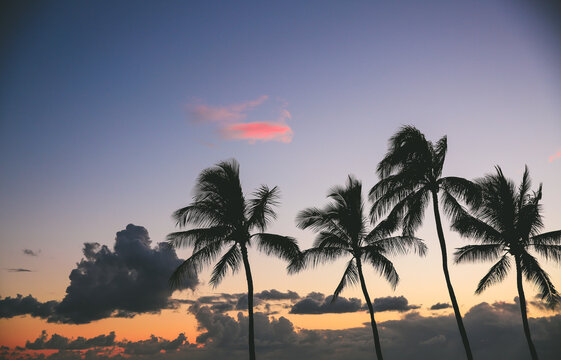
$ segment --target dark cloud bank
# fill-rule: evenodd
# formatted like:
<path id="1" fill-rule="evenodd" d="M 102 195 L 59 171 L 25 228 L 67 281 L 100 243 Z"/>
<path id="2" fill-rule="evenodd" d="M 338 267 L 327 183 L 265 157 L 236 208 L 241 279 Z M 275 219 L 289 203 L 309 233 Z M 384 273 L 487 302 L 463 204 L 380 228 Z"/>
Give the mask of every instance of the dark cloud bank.
<path id="1" fill-rule="evenodd" d="M 117 349 L 135 359 L 175 360 L 184 359 L 247 359 L 247 317 L 240 312 L 235 318 L 223 313 L 211 310 L 210 306 L 196 302 L 188 308 L 197 320 L 201 334 L 191 344 L 182 333 L 172 341 L 152 336 L 148 339 L 135 342 L 129 341 L 116 341 L 114 332 L 88 339 L 84 338 L 69 339 L 55 334 L 49 338 L 45 332 L 36 339 L 27 342 L 26 349 L 52 349 L 60 351 L 46 357 L 37 353 L 26 355 L 20 350 L 3 347 L 0 351 L 0 359 L 43 359 L 54 360 L 77 359 L 122 359 L 124 355 L 114 355 Z M 295 330 L 294 325 L 284 317 L 275 318 L 255 312 L 256 342 L 259 358 L 266 360 L 296 360 L 313 358 L 330 360 L 343 359 L 373 359 L 373 342 L 370 328 L 366 327 L 338 330 Z M 401 320 L 388 321 L 379 323 L 380 334 L 385 358 L 425 360 L 463 358 L 464 354 L 456 323 L 452 315 L 446 316 L 424 317 L 415 312 L 410 312 Z M 464 316 L 465 323 L 476 359 L 483 360 L 508 359 L 517 360 L 528 359 L 529 355 L 522 329 L 519 309 L 516 303 L 497 302 L 493 304 L 481 303 L 471 308 Z M 541 360 L 558 359 L 561 351 L 561 315 L 530 319 L 531 330 Z"/>
<path id="2" fill-rule="evenodd" d="M 172 292 L 168 285 L 169 276 L 182 261 L 166 243 L 159 243 L 152 249 L 147 230 L 143 227 L 130 224 L 125 229 L 117 233 L 113 250 L 97 243 L 85 243 L 83 250 L 84 257 L 70 274 L 70 284 L 66 290 L 66 294 L 61 302 L 54 301 L 40 302 L 30 295 L 25 297 L 20 295 L 0 299 L 0 318 L 7 318 L 25 314 L 46 319 L 50 322 L 82 324 L 109 317 L 132 317 L 137 314 L 158 312 L 162 309 L 177 307 L 178 303 L 170 298 Z M 194 289 L 198 283 L 197 278 L 187 279 L 179 289 Z"/>

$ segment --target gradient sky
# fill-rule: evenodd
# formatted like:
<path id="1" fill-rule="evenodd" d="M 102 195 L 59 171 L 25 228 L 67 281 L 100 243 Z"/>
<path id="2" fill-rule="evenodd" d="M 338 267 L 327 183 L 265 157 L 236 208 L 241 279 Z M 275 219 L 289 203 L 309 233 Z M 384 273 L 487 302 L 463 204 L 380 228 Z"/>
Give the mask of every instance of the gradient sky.
<path id="1" fill-rule="evenodd" d="M 554 5 L 531 6 L 519 1 L 341 2 L 311 1 L 256 2 L 172 1 L 58 1 L 32 2 L 12 1 L 2 3 L 0 80 L 0 296 L 32 295 L 41 301 L 63 299 L 69 275 L 81 258 L 83 243 L 96 242 L 113 247 L 115 235 L 130 223 L 146 227 L 154 245 L 175 229 L 170 213 L 189 202 L 197 173 L 219 161 L 235 157 L 240 162 L 242 185 L 248 195 L 260 184 L 279 185 L 282 195 L 279 217 L 269 231 L 297 237 L 302 248 L 310 247 L 314 234 L 294 228 L 294 217 L 301 208 L 324 205 L 327 190 L 353 174 L 363 181 L 365 191 L 376 183 L 375 167 L 387 149 L 387 140 L 402 125 L 413 124 L 432 140 L 448 135 L 448 153 L 443 174 L 476 179 L 500 165 L 507 176 L 519 182 L 526 163 L 535 185 L 544 182 L 544 231 L 557 230 L 561 222 L 561 34 Z M 195 318 L 180 311 L 163 310 L 161 314 L 107 319 L 84 325 L 59 325 L 26 316 L 0 320 L 0 344 L 12 347 L 36 338 L 43 329 L 69 336 L 94 336 L 116 330 L 118 338 L 144 339 L 153 333 L 171 340 L 184 331 L 191 342 L 198 331 Z M 371 270 L 366 274 L 372 297 L 405 296 L 411 304 L 426 306 L 447 301 L 432 215 L 427 211 L 426 222 L 418 234 L 429 245 L 429 255 L 422 260 L 410 255 L 394 261 L 402 280 L 395 292 Z M 302 296 L 312 291 L 332 293 L 344 268 L 342 262 L 292 276 L 285 275 L 284 262 L 251 252 L 256 291 L 273 289 L 297 291 Z M 491 264 L 451 266 L 451 274 L 463 313 L 483 301 L 512 301 L 516 293 L 513 276 L 479 296 L 473 294 L 476 284 Z M 299 328 L 343 329 L 361 325 L 368 318 L 365 313 L 334 315 L 284 315 Z M 176 292 L 174 298 L 191 299 L 215 293 L 238 293 L 246 291 L 243 275 L 230 276 L 215 290 L 206 285 L 210 272 L 204 271 L 197 291 Z M 448 252 L 468 242 L 452 232 L 447 232 Z M 541 261 L 558 287 L 561 271 L 558 265 Z M 379 313 L 379 319 L 400 319 L 401 313 Z M 362 298 L 358 288 L 346 290 L 342 296 Z M 529 298 L 536 294 L 531 284 L 525 285 Z M 178 250 L 178 257 L 187 258 L 189 250 Z M 37 257 L 24 254 L 24 248 L 37 252 Z M 8 269 L 28 269 L 32 272 L 13 272 Z"/>

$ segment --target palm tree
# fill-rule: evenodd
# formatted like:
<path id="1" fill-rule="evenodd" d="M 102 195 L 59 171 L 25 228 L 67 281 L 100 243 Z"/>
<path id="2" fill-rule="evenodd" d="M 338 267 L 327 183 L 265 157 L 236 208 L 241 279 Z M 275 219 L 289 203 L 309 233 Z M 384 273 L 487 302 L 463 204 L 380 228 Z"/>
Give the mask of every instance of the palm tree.
<path id="1" fill-rule="evenodd" d="M 197 180 L 192 204 L 178 210 L 173 214 L 178 226 L 183 227 L 189 224 L 195 228 L 168 234 L 168 243 L 174 247 L 193 246 L 193 254 L 177 268 L 170 278 L 170 286 L 175 289 L 185 276 L 191 276 L 202 270 L 204 266 L 212 263 L 221 254 L 223 249 L 228 249 L 213 267 L 210 283 L 215 288 L 221 281 L 229 269 L 234 273 L 238 271 L 242 262 L 244 266 L 248 289 L 249 347 L 250 360 L 255 360 L 253 301 L 253 281 L 248 256 L 248 248 L 255 242 L 258 248 L 268 255 L 273 254 L 290 261 L 299 255 L 300 251 L 294 238 L 264 232 L 268 223 L 277 217 L 273 207 L 278 205 L 279 192 L 277 187 L 270 189 L 263 184 L 254 194 L 254 198 L 248 201 L 244 198 L 239 177 L 239 164 L 234 160 L 219 163 L 202 171 Z M 253 229 L 259 231 L 252 234 Z"/>
<path id="2" fill-rule="evenodd" d="M 378 360 L 383 360 L 378 332 L 374 316 L 374 310 L 366 286 L 363 273 L 363 261 L 369 263 L 386 278 L 393 288 L 398 284 L 399 277 L 391 261 L 386 258 L 387 254 L 407 253 L 411 248 L 420 255 L 425 255 L 426 247 L 422 240 L 411 237 L 390 237 L 392 224 L 384 221 L 368 233 L 367 228 L 368 219 L 363 214 L 362 190 L 361 183 L 349 175 L 346 187 L 334 187 L 327 196 L 333 201 L 323 209 L 309 208 L 302 211 L 297 215 L 297 226 L 303 229 L 310 228 L 318 232 L 313 247 L 303 252 L 301 257 L 292 262 L 289 268 L 289 272 L 299 271 L 311 264 L 313 266 L 350 254 L 351 258 L 340 282 L 333 294 L 331 301 L 335 301 L 341 292 L 347 285 L 360 283 L 369 311 L 376 353 Z"/>
<path id="3" fill-rule="evenodd" d="M 377 172 L 381 180 L 370 190 L 369 197 L 374 202 L 370 213 L 373 221 L 380 216 L 388 212 L 387 220 L 400 224 L 403 230 L 403 235 L 412 236 L 422 223 L 425 209 L 431 198 L 433 207 L 437 232 L 441 251 L 443 272 L 456 319 L 468 360 L 474 359 L 471 350 L 449 274 L 446 245 L 441 222 L 441 217 L 439 209 L 439 194 L 441 194 L 440 202 L 446 214 L 453 218 L 463 209 L 458 201 L 462 201 L 468 204 L 477 204 L 479 197 L 478 187 L 468 180 L 457 177 L 441 177 L 447 148 L 447 137 L 443 137 L 434 144 L 426 139 L 420 131 L 412 126 L 404 126 L 389 140 L 389 150 L 377 167 Z"/>
<path id="4" fill-rule="evenodd" d="M 538 234 L 543 227 L 540 200 L 542 196 L 542 185 L 537 192 L 530 193 L 531 182 L 527 166 L 524 172 L 521 185 L 517 188 L 511 180 L 505 178 L 501 169 L 497 165 L 496 174 L 487 176 L 477 181 L 482 189 L 483 199 L 482 204 L 473 210 L 473 216 L 465 212 L 456 218 L 451 226 L 463 236 L 475 238 L 478 244 L 457 248 L 455 262 L 498 260 L 480 281 L 475 292 L 479 295 L 489 286 L 502 281 L 506 276 L 511 266 L 510 257 L 514 258 L 519 299 L 524 330 L 532 358 L 536 360 L 538 356 L 530 335 L 527 316 L 526 301 L 523 288 L 522 276 L 537 285 L 542 299 L 553 308 L 559 301 L 559 295 L 546 272 L 542 269 L 536 259 L 528 251 L 533 250 L 547 259 L 561 262 L 561 230 Z"/>

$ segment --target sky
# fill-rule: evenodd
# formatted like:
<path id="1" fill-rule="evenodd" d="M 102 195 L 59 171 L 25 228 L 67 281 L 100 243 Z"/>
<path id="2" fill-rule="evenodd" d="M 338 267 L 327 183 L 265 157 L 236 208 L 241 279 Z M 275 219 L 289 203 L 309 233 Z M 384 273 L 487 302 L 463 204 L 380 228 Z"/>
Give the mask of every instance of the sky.
<path id="1" fill-rule="evenodd" d="M 210 268 L 173 295 L 166 287 L 167 273 L 191 252 L 186 248 L 170 254 L 157 245 L 176 229 L 171 213 L 189 203 L 199 171 L 226 159 L 238 159 L 243 190 L 249 196 L 261 183 L 281 188 L 278 218 L 268 231 L 295 237 L 302 249 L 310 248 L 315 234 L 296 228 L 294 220 L 300 209 L 326 204 L 327 190 L 352 174 L 362 181 L 365 194 L 378 180 L 375 169 L 387 150 L 387 141 L 402 125 L 415 125 L 431 142 L 447 135 L 448 151 L 443 174 L 475 179 L 493 171 L 496 164 L 518 184 L 526 164 L 536 187 L 543 182 L 544 231 L 558 230 L 561 223 L 561 46 L 560 7 L 553 2 L 491 1 L 454 1 L 339 2 L 335 1 L 231 2 L 205 1 L 4 1 L 1 6 L 0 111 L 0 299 L 0 358 L 37 358 L 44 353 L 52 359 L 126 357 L 171 359 L 186 355 L 198 359 L 246 357 L 247 314 L 243 309 L 246 287 L 244 273 L 230 274 L 216 289 L 208 286 Z M 325 309 L 326 299 L 333 292 L 345 267 L 344 260 L 295 275 L 287 275 L 284 261 L 251 250 L 250 254 L 259 311 L 257 349 L 262 358 L 370 358 L 372 347 L 360 288 L 345 289 L 339 309 Z M 429 210 L 417 236 L 427 241 L 428 254 L 424 259 L 411 255 L 392 259 L 402 280 L 395 291 L 370 268 L 365 275 L 389 358 L 454 357 L 461 348 L 443 278 L 433 218 Z M 477 283 L 492 264 L 450 264 L 451 276 L 476 356 L 483 359 L 503 353 L 504 338 L 488 343 L 482 334 L 496 337 L 498 327 L 524 345 L 513 274 L 481 295 L 474 294 Z M 543 358 L 555 358 L 561 351 L 552 339 L 559 338 L 560 313 L 543 308 L 531 283 L 525 283 L 536 346 Z M 445 220 L 448 253 L 470 242 L 450 230 Z M 560 265 L 539 259 L 557 287 L 561 287 Z M 110 270 L 123 275 L 121 286 L 97 287 Z M 511 345 L 513 357 L 526 354 Z M 65 305 L 53 314 L 57 302 Z"/>

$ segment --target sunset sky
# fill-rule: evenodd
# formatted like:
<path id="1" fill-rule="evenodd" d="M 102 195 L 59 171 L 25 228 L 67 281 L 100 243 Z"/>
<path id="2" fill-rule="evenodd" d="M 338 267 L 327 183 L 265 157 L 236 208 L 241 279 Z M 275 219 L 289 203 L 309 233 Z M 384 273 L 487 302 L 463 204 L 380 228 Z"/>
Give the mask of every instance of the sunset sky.
<path id="1" fill-rule="evenodd" d="M 209 287 L 210 267 L 180 291 L 168 295 L 167 276 L 191 252 L 186 248 L 170 254 L 157 246 L 176 228 L 171 213 L 189 203 L 199 171 L 225 159 L 238 159 L 243 189 L 248 197 L 261 183 L 281 188 L 278 218 L 268 231 L 295 237 L 303 250 L 312 246 L 313 232 L 296 229 L 294 218 L 302 208 L 326 205 L 327 190 L 353 174 L 363 182 L 364 196 L 377 181 L 376 166 L 388 149 L 387 140 L 403 125 L 414 125 L 433 141 L 448 136 L 448 151 L 443 174 L 475 179 L 501 166 L 506 176 L 518 183 L 527 164 L 536 189 L 543 182 L 544 232 L 561 229 L 561 7 L 543 0 L 531 5 L 523 1 L 338 1 L 221 2 L 215 1 L 2 1 L 0 16 L 0 342 L 0 359 L 35 358 L 44 353 L 55 359 L 73 359 L 89 350 L 94 359 L 123 354 L 152 359 L 246 358 L 244 297 L 247 287 L 243 273 L 229 274 L 217 288 Z M 289 276 L 282 260 L 252 251 L 250 255 L 262 331 L 257 350 L 263 359 L 300 359 L 292 354 L 322 359 L 371 358 L 372 339 L 364 323 L 369 321 L 360 287 L 345 289 L 338 313 L 326 313 L 322 305 L 338 284 L 346 262 L 341 261 Z M 429 255 L 392 258 L 402 280 L 395 291 L 370 267 L 365 275 L 381 329 L 382 342 L 391 358 L 408 358 L 400 339 L 409 339 L 428 356 L 461 350 L 444 281 L 433 216 L 429 210 L 417 236 L 426 241 Z M 498 346 L 487 345 L 478 319 L 495 319 L 515 338 L 523 339 L 514 272 L 503 282 L 476 296 L 473 290 L 492 263 L 455 265 L 450 261 L 451 276 L 476 357 L 486 359 L 505 352 Z M 525 284 L 538 350 L 546 360 L 559 355 L 561 312 L 544 309 L 531 282 Z M 82 287 L 94 288 L 108 271 L 134 272 L 134 283 L 122 282 L 96 300 L 79 298 Z M 445 232 L 449 255 L 469 242 L 450 230 Z M 557 287 L 561 289 L 561 266 L 539 259 Z M 92 275 L 68 289 L 72 270 Z M 64 346 L 44 345 L 56 333 Z M 52 312 L 55 302 L 65 304 L 66 312 Z M 103 251 L 85 243 L 107 245 Z M 349 356 L 336 351 L 349 346 Z"/>

